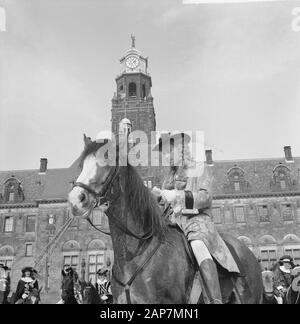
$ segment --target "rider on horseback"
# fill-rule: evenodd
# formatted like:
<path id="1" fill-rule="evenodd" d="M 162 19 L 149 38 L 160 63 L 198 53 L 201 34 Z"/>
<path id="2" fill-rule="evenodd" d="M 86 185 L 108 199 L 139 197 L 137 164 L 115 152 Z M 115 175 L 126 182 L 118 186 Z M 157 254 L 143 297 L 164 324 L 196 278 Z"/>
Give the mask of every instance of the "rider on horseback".
<path id="1" fill-rule="evenodd" d="M 17 287 L 15 299 L 16 300 L 15 304 L 25 304 L 28 299 L 30 295 L 34 290 L 38 292 L 38 285 L 37 280 L 33 277 L 33 273 L 34 269 L 31 267 L 26 267 L 22 269 L 22 276 L 21 280 L 19 280 Z"/>
<path id="2" fill-rule="evenodd" d="M 164 139 L 172 146 L 168 152 L 164 152 L 163 140 L 161 137 L 158 147 L 165 159 L 169 159 L 170 165 L 169 171 L 161 190 L 155 187 L 152 192 L 159 197 L 163 201 L 165 210 L 169 209 L 168 217 L 171 222 L 176 224 L 182 229 L 191 245 L 194 254 L 198 264 L 202 279 L 204 282 L 209 303 L 222 304 L 222 298 L 217 268 L 215 263 L 212 257 L 224 268 L 230 272 L 240 274 L 237 265 L 227 247 L 215 228 L 212 217 L 212 197 L 209 190 L 210 184 L 210 178 L 208 171 L 203 162 L 196 162 L 192 159 L 189 147 L 190 137 L 184 133 L 177 133 Z"/>

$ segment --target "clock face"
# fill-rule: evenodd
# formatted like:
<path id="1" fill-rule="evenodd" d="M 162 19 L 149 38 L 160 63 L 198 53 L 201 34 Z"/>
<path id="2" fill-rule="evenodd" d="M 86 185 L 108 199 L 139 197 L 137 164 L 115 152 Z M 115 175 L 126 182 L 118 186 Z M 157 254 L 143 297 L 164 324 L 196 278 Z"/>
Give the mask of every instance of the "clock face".
<path id="1" fill-rule="evenodd" d="M 131 56 L 127 58 L 126 63 L 127 67 L 131 68 L 132 69 L 136 68 L 139 64 L 139 60 L 138 57 L 132 56 Z"/>

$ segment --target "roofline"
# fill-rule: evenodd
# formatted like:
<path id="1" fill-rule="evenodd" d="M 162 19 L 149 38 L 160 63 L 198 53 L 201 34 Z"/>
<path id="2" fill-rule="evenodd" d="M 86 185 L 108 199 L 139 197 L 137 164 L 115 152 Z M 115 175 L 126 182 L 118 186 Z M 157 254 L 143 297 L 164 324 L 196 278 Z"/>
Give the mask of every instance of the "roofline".
<path id="1" fill-rule="evenodd" d="M 294 163 L 296 158 L 298 160 L 300 160 L 300 157 L 293 157 L 293 161 L 288 161 L 287 163 L 285 157 L 280 157 L 278 158 L 262 158 L 244 159 L 226 160 L 214 160 L 213 163 L 224 162 L 240 162 L 238 161 L 244 162 L 248 162 L 265 161 L 269 161 L 280 160 L 280 162 L 284 161 L 285 162 L 288 164 Z"/>
<path id="2" fill-rule="evenodd" d="M 224 194 L 219 194 L 213 195 L 213 200 L 233 199 L 238 199 L 257 198 L 263 198 L 282 197 L 286 197 L 290 196 L 292 197 L 296 196 L 300 196 L 300 191 L 289 191 L 287 192 L 271 192 L 251 193 L 244 193 Z"/>

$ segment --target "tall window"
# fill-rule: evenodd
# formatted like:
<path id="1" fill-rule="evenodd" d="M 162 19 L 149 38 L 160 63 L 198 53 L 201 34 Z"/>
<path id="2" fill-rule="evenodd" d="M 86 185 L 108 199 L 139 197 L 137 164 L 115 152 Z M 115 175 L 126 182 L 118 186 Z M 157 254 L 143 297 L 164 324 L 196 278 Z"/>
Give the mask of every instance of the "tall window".
<path id="1" fill-rule="evenodd" d="M 293 214 L 292 205 L 290 204 L 283 204 L 282 207 L 282 212 L 283 220 L 286 221 L 293 221 Z"/>
<path id="2" fill-rule="evenodd" d="M 225 215 L 224 213 L 225 219 L 225 223 L 230 224 L 234 223 L 233 222 L 233 218 L 232 216 L 231 209 L 229 208 L 225 210 Z"/>
<path id="3" fill-rule="evenodd" d="M 237 192 L 241 191 L 240 190 L 240 183 L 238 182 L 234 182 L 234 190 Z"/>
<path id="4" fill-rule="evenodd" d="M 239 223 L 244 223 L 245 221 L 245 215 L 244 206 L 237 206 L 236 208 L 235 206 L 235 211 L 236 221 Z"/>
<path id="5" fill-rule="evenodd" d="M 25 252 L 25 256 L 29 256 L 28 257 L 33 255 L 33 244 L 31 243 L 26 243 Z"/>
<path id="6" fill-rule="evenodd" d="M 261 257 L 261 263 L 262 269 L 266 269 L 265 268 L 269 269 L 276 263 L 277 259 L 277 252 L 276 248 L 261 248 L 260 259 Z"/>
<path id="7" fill-rule="evenodd" d="M 291 255 L 289 256 L 293 257 L 295 264 L 300 264 L 300 246 L 296 247 L 296 246 L 294 247 L 285 247 L 284 250 L 284 254 Z"/>
<path id="8" fill-rule="evenodd" d="M 9 202 L 13 202 L 15 197 L 15 193 L 14 192 L 10 192 L 9 195 Z"/>
<path id="9" fill-rule="evenodd" d="M 89 255 L 89 280 L 93 281 L 92 282 L 92 283 L 96 283 L 97 277 L 97 271 L 102 268 L 103 268 L 104 262 L 104 251 L 96 251 L 98 252 L 93 252 L 90 254 Z"/>
<path id="10" fill-rule="evenodd" d="M 142 98 L 145 98 L 146 96 L 146 88 L 144 83 L 142 86 Z"/>
<path id="11" fill-rule="evenodd" d="M 77 255 L 69 255 L 65 254 L 64 257 L 64 268 L 71 267 L 75 270 L 77 271 L 78 266 L 79 262 L 79 256 Z"/>
<path id="12" fill-rule="evenodd" d="M 137 91 L 136 87 L 137 88 L 135 83 L 134 82 L 130 82 L 132 83 L 129 83 L 129 97 L 136 97 L 137 95 Z"/>
<path id="13" fill-rule="evenodd" d="M 35 232 L 35 227 L 36 217 L 32 215 L 28 216 L 27 215 L 26 222 L 26 232 Z"/>
<path id="14" fill-rule="evenodd" d="M 5 216 L 4 223 L 4 232 L 12 232 L 13 230 L 13 217 L 11 216 L 7 216 L 6 218 Z"/>
<path id="15" fill-rule="evenodd" d="M 260 220 L 260 222 L 270 222 L 270 217 L 269 210 L 267 205 L 260 205 L 258 208 Z"/>
<path id="16" fill-rule="evenodd" d="M 214 223 L 218 224 L 222 223 L 221 216 L 221 208 L 219 207 L 214 207 L 212 210 L 213 213 L 213 217 Z"/>

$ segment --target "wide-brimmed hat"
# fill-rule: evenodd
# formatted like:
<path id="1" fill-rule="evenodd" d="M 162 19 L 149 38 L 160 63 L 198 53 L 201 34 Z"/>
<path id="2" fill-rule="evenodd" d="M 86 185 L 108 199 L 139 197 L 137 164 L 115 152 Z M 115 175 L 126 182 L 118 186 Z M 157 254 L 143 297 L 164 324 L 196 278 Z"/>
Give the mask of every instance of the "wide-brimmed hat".
<path id="1" fill-rule="evenodd" d="M 285 255 L 280 258 L 280 263 L 288 263 L 293 264 L 293 259 L 292 257 L 288 255 Z"/>
<path id="2" fill-rule="evenodd" d="M 28 266 L 26 267 L 25 267 L 20 271 L 24 274 L 26 272 L 31 272 L 32 273 L 33 272 L 33 268 Z"/>
<path id="3" fill-rule="evenodd" d="M 153 151 L 162 151 L 163 145 L 169 143 L 170 145 L 172 144 L 176 144 L 176 143 L 180 144 L 182 143 L 187 144 L 191 141 L 191 137 L 187 134 L 183 132 L 177 132 L 171 133 L 173 132 L 169 132 L 167 133 L 162 133 L 159 139 L 157 144 L 153 147 Z"/>
<path id="4" fill-rule="evenodd" d="M 107 275 L 107 274 L 109 270 L 105 268 L 101 269 L 100 268 L 97 272 L 98 275 Z"/>

